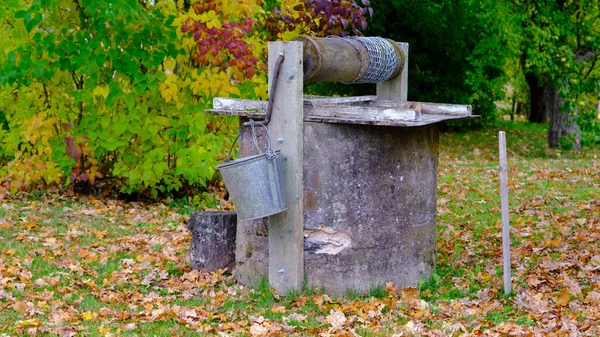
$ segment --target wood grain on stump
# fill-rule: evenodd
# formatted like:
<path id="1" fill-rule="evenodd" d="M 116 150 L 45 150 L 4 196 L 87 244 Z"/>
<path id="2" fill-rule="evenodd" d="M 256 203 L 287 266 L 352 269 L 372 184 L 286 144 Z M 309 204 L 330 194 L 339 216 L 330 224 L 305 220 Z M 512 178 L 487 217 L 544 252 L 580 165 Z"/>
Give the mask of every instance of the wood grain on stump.
<path id="1" fill-rule="evenodd" d="M 223 268 L 227 268 L 231 270 L 235 262 L 235 245 L 237 214 L 236 212 L 215 211 L 211 212 L 193 212 L 190 216 L 188 223 L 188 228 L 192 235 L 192 240 L 190 250 L 190 261 L 192 269 L 197 269 L 206 272 L 214 271 Z"/>

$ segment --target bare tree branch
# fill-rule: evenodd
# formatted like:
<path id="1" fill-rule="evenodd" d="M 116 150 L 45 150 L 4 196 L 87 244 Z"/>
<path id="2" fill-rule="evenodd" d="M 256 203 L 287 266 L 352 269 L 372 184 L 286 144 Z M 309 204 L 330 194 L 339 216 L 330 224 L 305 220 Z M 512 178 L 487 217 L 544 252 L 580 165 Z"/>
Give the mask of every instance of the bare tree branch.
<path id="1" fill-rule="evenodd" d="M 595 67 L 596 64 L 598 59 L 598 55 L 596 55 L 596 56 L 593 60 L 591 65 L 584 77 L 584 81 L 587 80 L 587 79 Z"/>

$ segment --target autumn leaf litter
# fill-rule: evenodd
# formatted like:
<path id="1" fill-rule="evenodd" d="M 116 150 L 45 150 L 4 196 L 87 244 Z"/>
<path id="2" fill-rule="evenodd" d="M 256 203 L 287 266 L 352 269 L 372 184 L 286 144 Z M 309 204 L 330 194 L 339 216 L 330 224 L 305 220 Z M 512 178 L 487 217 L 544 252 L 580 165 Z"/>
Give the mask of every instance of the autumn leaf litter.
<path id="1" fill-rule="evenodd" d="M 349 295 L 342 298 L 331 298 L 320 289 L 308 288 L 302 293 L 285 296 L 273 292 L 263 285 L 253 290 L 237 284 L 228 271 L 204 273 L 190 269 L 188 258 L 190 235 L 185 225 L 187 214 L 161 204 L 145 204 L 46 194 L 42 196 L 26 195 L 6 200 L 0 208 L 0 274 L 0 335 L 112 336 L 181 335 L 256 336 L 563 336 L 598 336 L 600 331 L 600 186 L 598 148 L 583 155 L 549 152 L 548 157 L 532 155 L 526 143 L 509 143 L 509 172 L 511 196 L 513 295 L 502 296 L 501 245 L 497 169 L 494 148 L 481 143 L 466 149 L 468 142 L 465 135 L 444 136 L 441 149 L 438 206 L 437 270 L 433 278 L 416 288 L 401 289 L 390 283 L 368 296 Z"/>

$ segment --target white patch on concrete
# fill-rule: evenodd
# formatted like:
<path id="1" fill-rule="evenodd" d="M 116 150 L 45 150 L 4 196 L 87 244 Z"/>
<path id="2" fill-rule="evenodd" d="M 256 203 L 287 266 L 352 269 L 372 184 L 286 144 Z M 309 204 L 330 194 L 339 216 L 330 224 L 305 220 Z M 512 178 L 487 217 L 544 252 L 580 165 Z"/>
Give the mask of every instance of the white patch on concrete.
<path id="1" fill-rule="evenodd" d="M 305 237 L 304 239 L 321 247 L 314 253 L 318 254 L 325 254 L 334 255 L 351 246 L 351 239 L 344 231 L 335 229 L 329 226 L 322 225 L 317 229 L 312 230 L 308 229 L 304 229 Z"/>
<path id="2" fill-rule="evenodd" d="M 346 216 L 347 211 L 346 207 L 343 203 L 339 202 L 335 202 L 332 206 L 333 206 L 333 210 L 335 218 L 336 218 L 336 222 L 339 222 L 343 221 Z"/>

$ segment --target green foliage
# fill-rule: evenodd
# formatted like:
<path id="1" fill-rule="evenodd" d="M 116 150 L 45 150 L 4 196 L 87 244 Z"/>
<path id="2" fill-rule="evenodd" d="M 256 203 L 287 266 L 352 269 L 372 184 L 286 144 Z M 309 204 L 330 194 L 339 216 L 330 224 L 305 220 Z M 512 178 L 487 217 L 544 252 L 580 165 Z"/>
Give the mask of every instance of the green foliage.
<path id="1" fill-rule="evenodd" d="M 495 108 L 494 101 L 503 98 L 505 85 L 508 79 L 504 71 L 508 62 L 515 57 L 517 45 L 513 42 L 514 34 L 512 16 L 507 15 L 508 9 L 505 2 L 499 2 L 491 0 L 479 1 L 470 0 L 460 1 L 419 1 L 394 0 L 390 2 L 373 2 L 374 12 L 373 20 L 368 30 L 368 35 L 379 35 L 410 43 L 409 60 L 409 99 L 414 100 L 466 104 L 474 104 L 474 113 L 482 115 L 485 122 L 495 119 Z"/>
<path id="2" fill-rule="evenodd" d="M 549 85 L 558 91 L 563 103 L 559 110 L 566 113 L 575 114 L 583 107 L 597 101 L 597 94 L 600 89 L 600 71 L 596 68 L 600 54 L 600 3 L 595 0 L 568 1 L 532 0 L 511 1 L 513 15 L 518 19 L 519 23 L 515 26 L 518 30 L 521 41 L 521 65 L 523 73 L 534 79 L 529 85 L 541 87 L 545 85 Z M 577 117 L 579 124 L 587 124 L 587 129 L 596 117 L 585 113 Z M 543 97 L 532 97 L 542 101 L 550 99 Z"/>
<path id="3" fill-rule="evenodd" d="M 563 87 L 568 92 L 563 92 L 563 97 L 572 98 L 569 103 L 573 108 L 576 103 L 576 94 L 600 89 L 597 79 L 599 74 L 593 71 L 600 49 L 600 4 L 594 0 L 571 1 L 527 0 L 511 2 L 514 14 L 520 22 L 520 29 L 519 34 L 522 44 L 524 71 L 534 73 L 544 80 L 552 81 L 556 87 Z"/>
<path id="4" fill-rule="evenodd" d="M 123 191 L 130 192 L 139 189 L 149 189 L 155 197 L 160 192 L 177 191 L 187 184 L 204 186 L 215 175 L 216 154 L 223 152 L 230 123 L 215 120 L 201 113 L 208 104 L 208 95 L 197 95 L 189 85 L 182 85 L 192 77 L 202 76 L 203 69 L 177 67 L 175 60 L 186 53 L 177 43 L 176 29 L 170 26 L 175 14 L 174 8 L 145 7 L 134 1 L 119 0 L 110 2 L 90 2 L 84 6 L 76 1 L 33 2 L 26 7 L 24 2 L 11 2 L 3 10 L 8 13 L 4 27 L 11 34 L 4 34 L 1 40 L 9 42 L 7 51 L 0 56 L 3 67 L 0 79 L 0 108 L 5 111 L 8 129 L 1 132 L 0 149 L 2 157 L 12 159 L 0 172 L 0 180 L 8 180 L 13 191 L 31 183 L 57 183 L 66 177 L 68 182 L 87 181 L 93 184 L 97 179 L 109 176 L 123 180 Z M 37 172 L 15 180 L 15 168 Z"/>
<path id="5" fill-rule="evenodd" d="M 191 4 L 168 1 L 159 2 L 126 0 L 84 2 L 63 0 L 48 1 L 28 0 L 12 0 L 1 3 L 0 44 L 4 47 L 0 55 L 0 196 L 33 186 L 72 183 L 91 186 L 103 180 L 105 189 L 119 188 L 125 192 L 178 197 L 178 191 L 202 191 L 190 202 L 201 207 L 214 207 L 215 199 L 201 192 L 218 177 L 214 168 L 227 150 L 237 125 L 234 118 L 213 117 L 203 113 L 215 96 L 266 98 L 266 40 L 277 37 L 292 38 L 302 32 L 353 29 L 363 27 L 365 9 L 352 2 L 333 3 L 320 10 L 319 3 L 309 1 L 298 7 L 299 3 L 278 1 L 268 4 L 280 12 L 266 12 L 259 0 L 242 0 L 235 2 L 213 0 Z M 266 17 L 284 17 L 290 20 L 289 30 L 279 30 L 277 25 L 266 28 Z M 296 21 L 307 13 L 316 13 L 325 21 L 306 28 Z M 350 24 L 337 8 L 346 8 L 353 19 Z M 337 21 L 329 28 L 328 21 Z"/>
<path id="6" fill-rule="evenodd" d="M 589 107 L 586 109 L 582 109 L 576 120 L 577 124 L 580 126 L 582 133 L 582 146 L 590 146 L 596 144 L 600 144 L 600 114 L 598 114 L 598 111 L 595 106 L 593 108 Z"/>

